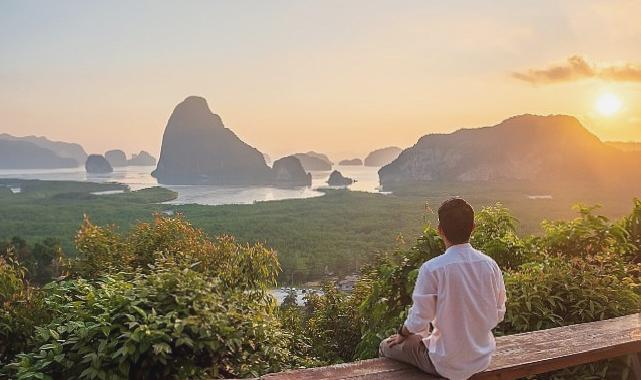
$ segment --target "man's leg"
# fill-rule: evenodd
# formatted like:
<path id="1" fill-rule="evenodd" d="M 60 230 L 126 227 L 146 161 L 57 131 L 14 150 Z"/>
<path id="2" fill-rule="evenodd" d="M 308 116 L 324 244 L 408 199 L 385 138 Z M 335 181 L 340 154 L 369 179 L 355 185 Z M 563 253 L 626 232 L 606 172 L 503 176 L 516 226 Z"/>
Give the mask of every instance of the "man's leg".
<path id="1" fill-rule="evenodd" d="M 389 343 L 390 337 L 382 341 L 379 347 L 379 356 L 388 358 L 406 363 L 416 367 L 426 373 L 439 376 L 427 354 L 425 346 L 420 335 L 412 334 L 401 343 L 394 346 L 390 347 Z"/>

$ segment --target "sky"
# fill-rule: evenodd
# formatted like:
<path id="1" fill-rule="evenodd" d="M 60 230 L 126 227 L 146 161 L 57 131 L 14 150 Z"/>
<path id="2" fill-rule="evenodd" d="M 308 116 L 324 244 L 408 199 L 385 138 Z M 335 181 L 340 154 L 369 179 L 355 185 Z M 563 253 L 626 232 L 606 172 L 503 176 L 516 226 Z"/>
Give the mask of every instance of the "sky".
<path id="1" fill-rule="evenodd" d="M 81 143 L 90 154 L 118 148 L 130 153 L 144 149 L 158 155 L 166 122 L 175 105 L 191 94 L 206 97 L 210 106 L 241 139 L 275 158 L 295 152 L 313 150 L 328 153 L 332 159 L 363 157 L 371 150 L 390 145 L 409 147 L 425 134 L 450 132 L 460 128 L 493 125 L 516 114 L 569 114 L 578 117 L 588 129 L 604 140 L 641 141 L 641 1 L 428 1 L 329 0 L 255 1 L 59 1 L 3 0 L 0 5 L 0 132 L 16 135 L 43 135 L 52 139 Z"/>

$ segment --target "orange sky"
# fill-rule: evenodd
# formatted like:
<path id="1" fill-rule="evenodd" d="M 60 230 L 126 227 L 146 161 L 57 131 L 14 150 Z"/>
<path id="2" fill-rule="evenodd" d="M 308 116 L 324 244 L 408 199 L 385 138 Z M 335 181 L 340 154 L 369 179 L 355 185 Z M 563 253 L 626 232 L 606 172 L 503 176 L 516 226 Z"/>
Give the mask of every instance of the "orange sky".
<path id="1" fill-rule="evenodd" d="M 641 140 L 641 1 L 538 1 L 526 7 L 523 2 L 496 2 L 492 7 L 476 2 L 381 1 L 165 2 L 111 2 L 87 4 L 83 1 L 48 2 L 13 0 L 0 3 L 0 103 L 1 131 L 17 135 L 35 134 L 83 144 L 90 153 L 119 147 L 128 153 L 142 149 L 158 154 L 164 126 L 174 106 L 188 95 L 206 96 L 210 106 L 242 139 L 275 158 L 296 151 L 318 150 L 338 159 L 364 156 L 369 150 L 390 145 L 408 147 L 424 134 L 494 124 L 512 115 L 526 113 L 563 113 L 577 116 L 602 139 Z M 622 109 L 609 118 L 596 113 L 595 100 L 605 92 L 613 93 L 622 100 Z"/>

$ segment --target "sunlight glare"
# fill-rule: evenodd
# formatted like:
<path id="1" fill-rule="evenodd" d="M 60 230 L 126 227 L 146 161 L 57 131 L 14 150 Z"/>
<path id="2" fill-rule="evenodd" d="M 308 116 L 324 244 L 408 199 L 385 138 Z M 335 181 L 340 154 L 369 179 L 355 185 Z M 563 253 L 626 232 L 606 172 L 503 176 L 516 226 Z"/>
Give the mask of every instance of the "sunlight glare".
<path id="1" fill-rule="evenodd" d="M 615 95 L 611 93 L 603 93 L 597 100 L 596 107 L 598 112 L 602 115 L 606 116 L 610 116 L 616 113 L 621 109 L 622 103 L 620 99 Z"/>

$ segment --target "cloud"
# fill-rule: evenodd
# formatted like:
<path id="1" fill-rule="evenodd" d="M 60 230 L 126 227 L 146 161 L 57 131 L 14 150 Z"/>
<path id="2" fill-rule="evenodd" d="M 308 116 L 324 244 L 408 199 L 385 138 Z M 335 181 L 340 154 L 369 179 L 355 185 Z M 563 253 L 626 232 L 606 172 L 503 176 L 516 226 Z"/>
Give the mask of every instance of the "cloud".
<path id="1" fill-rule="evenodd" d="M 545 84 L 576 81 L 592 78 L 596 78 L 609 81 L 626 82 L 641 82 L 641 65 L 637 64 L 628 63 L 621 65 L 599 65 L 590 63 L 583 57 L 577 55 L 569 57 L 565 63 L 552 65 L 542 69 L 532 69 L 522 72 L 515 72 L 511 74 L 514 78 L 534 84 Z"/>

